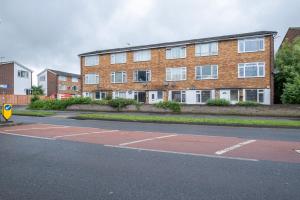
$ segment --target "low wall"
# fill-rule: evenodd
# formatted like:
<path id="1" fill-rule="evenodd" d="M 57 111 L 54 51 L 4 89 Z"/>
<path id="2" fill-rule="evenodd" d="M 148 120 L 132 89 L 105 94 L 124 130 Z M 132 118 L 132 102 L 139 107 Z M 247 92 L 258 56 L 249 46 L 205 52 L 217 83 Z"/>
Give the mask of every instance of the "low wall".
<path id="1" fill-rule="evenodd" d="M 31 99 L 32 96 L 30 95 L 18 95 L 0 94 L 0 100 L 1 104 L 4 103 L 16 105 L 28 105 L 30 103 Z M 49 97 L 44 96 L 40 96 L 40 99 L 48 99 Z"/>
<path id="2" fill-rule="evenodd" d="M 217 106 L 195 105 L 182 105 L 181 109 L 181 113 L 190 114 L 200 114 L 223 115 L 234 115 L 257 116 L 275 116 L 281 117 L 279 116 L 286 117 L 300 117 L 300 105 L 283 105 L 261 106 L 254 107 L 232 106 L 223 106 L 221 107 Z M 117 112 L 117 110 L 109 106 L 103 105 L 94 105 L 88 104 L 90 105 L 73 105 L 68 107 L 67 110 L 78 111 L 87 111 L 108 112 Z M 172 111 L 158 108 L 153 105 L 143 105 L 138 108 L 133 105 L 129 105 L 120 112 L 135 112 L 158 113 L 172 113 Z"/>

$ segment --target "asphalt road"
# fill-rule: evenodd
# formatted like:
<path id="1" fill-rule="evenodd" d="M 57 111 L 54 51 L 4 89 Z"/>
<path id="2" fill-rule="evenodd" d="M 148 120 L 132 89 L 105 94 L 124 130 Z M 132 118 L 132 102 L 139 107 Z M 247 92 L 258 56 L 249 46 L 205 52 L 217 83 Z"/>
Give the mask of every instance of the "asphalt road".
<path id="1" fill-rule="evenodd" d="M 6 200 L 15 199 L 41 199 L 45 200 L 60 199 L 114 199 L 142 200 L 153 199 L 173 200 L 182 199 L 273 199 L 300 199 L 300 164 L 265 161 L 253 162 L 249 161 L 202 157 L 125 149 L 110 148 L 102 145 L 60 140 L 45 140 L 0 134 L 0 199 Z M 299 141 L 299 129 L 269 129 L 179 125 L 162 125 L 139 123 L 92 121 L 81 121 L 56 118 L 44 118 L 16 117 L 15 120 L 26 122 L 38 122 L 68 125 L 119 129 L 124 130 L 142 130 L 168 132 L 201 134 L 229 136 L 237 136 L 249 138 L 266 138 L 277 140 Z"/>

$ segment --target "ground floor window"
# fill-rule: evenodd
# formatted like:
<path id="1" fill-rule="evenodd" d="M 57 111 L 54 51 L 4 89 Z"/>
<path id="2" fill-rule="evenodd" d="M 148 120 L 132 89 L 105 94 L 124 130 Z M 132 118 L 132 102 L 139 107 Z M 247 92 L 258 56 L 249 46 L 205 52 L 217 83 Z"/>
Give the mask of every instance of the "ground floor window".
<path id="1" fill-rule="evenodd" d="M 230 90 L 230 101 L 234 101 L 238 102 L 239 100 L 239 90 L 237 89 L 234 89 Z"/>
<path id="2" fill-rule="evenodd" d="M 199 103 L 205 103 L 209 100 L 212 99 L 212 94 L 211 90 L 204 90 L 202 91 L 196 91 L 196 102 Z"/>
<path id="3" fill-rule="evenodd" d="M 95 92 L 95 99 L 99 100 L 103 100 L 104 99 L 107 97 L 107 92 L 106 92 L 99 91 Z"/>
<path id="4" fill-rule="evenodd" d="M 174 101 L 184 103 L 186 102 L 186 92 L 184 91 L 172 91 L 171 93 L 172 101 Z"/>
<path id="5" fill-rule="evenodd" d="M 252 101 L 260 103 L 264 103 L 264 90 L 262 89 L 248 89 L 246 90 L 245 91 L 245 100 L 248 101 Z"/>
<path id="6" fill-rule="evenodd" d="M 92 98 L 93 96 L 94 95 L 90 92 L 84 92 L 83 95 L 84 97 L 88 97 Z"/>
<path id="7" fill-rule="evenodd" d="M 138 102 L 145 103 L 146 101 L 146 92 L 135 92 L 134 95 L 134 99 Z"/>
<path id="8" fill-rule="evenodd" d="M 124 98 L 125 100 L 126 96 L 126 92 L 120 91 L 116 91 L 115 94 L 115 98 Z"/>

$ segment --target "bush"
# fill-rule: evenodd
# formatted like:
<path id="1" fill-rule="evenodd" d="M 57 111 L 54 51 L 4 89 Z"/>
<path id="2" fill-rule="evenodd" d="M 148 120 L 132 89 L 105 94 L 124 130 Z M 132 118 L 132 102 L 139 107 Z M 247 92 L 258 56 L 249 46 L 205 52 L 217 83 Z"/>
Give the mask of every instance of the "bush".
<path id="1" fill-rule="evenodd" d="M 56 99 L 40 100 L 33 101 L 29 106 L 30 109 L 47 110 L 63 110 L 67 108 L 68 106 L 76 104 L 89 104 L 93 101 L 89 98 L 83 97 L 75 97 L 77 98 L 72 98 L 61 100 Z"/>
<path id="2" fill-rule="evenodd" d="M 155 104 L 156 107 L 159 108 L 167 109 L 172 110 L 172 111 L 177 113 L 181 112 L 181 107 L 180 103 L 172 101 L 163 101 L 165 102 L 160 102 Z"/>
<path id="3" fill-rule="evenodd" d="M 259 106 L 260 104 L 256 102 L 252 101 L 241 101 L 239 102 L 235 105 L 241 106 L 250 107 Z"/>
<path id="4" fill-rule="evenodd" d="M 34 101 L 40 100 L 40 97 L 37 95 L 33 95 L 35 96 L 31 97 L 31 103 L 36 102 Z"/>
<path id="5" fill-rule="evenodd" d="M 109 105 L 109 100 L 93 100 L 91 103 L 91 104 L 102 105 Z"/>
<path id="6" fill-rule="evenodd" d="M 129 105 L 137 105 L 135 106 L 139 105 L 138 102 L 132 99 L 128 99 L 118 98 L 116 99 L 108 100 L 108 105 L 109 105 L 114 108 L 115 108 L 119 111 L 123 108 L 124 108 Z"/>
<path id="7" fill-rule="evenodd" d="M 229 106 L 230 104 L 230 102 L 228 100 L 224 99 L 211 99 L 207 101 L 207 105 L 210 106 Z"/>
<path id="8" fill-rule="evenodd" d="M 295 78 L 295 80 L 291 83 L 289 83 L 285 84 L 285 85 L 283 93 L 282 98 L 281 98 L 283 103 L 286 104 L 300 104 L 300 75 Z"/>

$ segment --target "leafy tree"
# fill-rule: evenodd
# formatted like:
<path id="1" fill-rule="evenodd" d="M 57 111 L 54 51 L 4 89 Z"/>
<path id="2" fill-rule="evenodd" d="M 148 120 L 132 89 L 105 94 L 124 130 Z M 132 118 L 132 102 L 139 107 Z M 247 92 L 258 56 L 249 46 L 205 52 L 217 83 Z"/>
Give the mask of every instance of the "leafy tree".
<path id="1" fill-rule="evenodd" d="M 42 86 L 32 86 L 32 95 L 36 96 L 37 95 L 44 95 L 44 90 L 43 92 Z"/>
<path id="2" fill-rule="evenodd" d="M 292 83 L 289 83 L 285 84 L 284 92 L 283 93 L 282 98 L 281 98 L 283 103 L 288 104 L 300 104 L 300 75 L 298 75 L 294 80 Z"/>
<path id="3" fill-rule="evenodd" d="M 288 95 L 292 94 L 290 90 L 291 88 L 296 87 L 297 87 L 298 80 L 297 80 L 300 75 L 300 37 L 297 37 L 292 43 L 284 42 L 279 50 L 276 55 L 275 62 L 276 70 L 277 72 L 275 76 L 275 103 L 295 103 L 291 101 L 295 98 L 289 98 Z"/>

